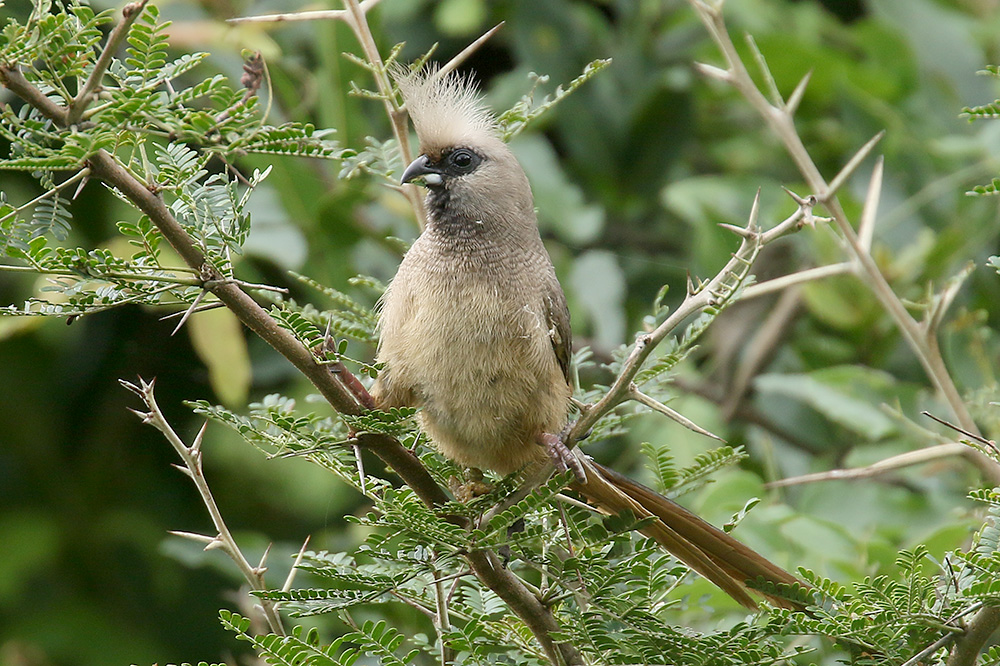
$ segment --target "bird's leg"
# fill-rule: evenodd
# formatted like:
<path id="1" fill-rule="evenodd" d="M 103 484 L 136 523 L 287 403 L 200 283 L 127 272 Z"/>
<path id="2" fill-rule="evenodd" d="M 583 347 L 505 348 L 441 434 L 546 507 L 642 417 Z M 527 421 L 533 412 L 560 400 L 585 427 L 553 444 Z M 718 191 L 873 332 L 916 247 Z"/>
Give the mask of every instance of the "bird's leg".
<path id="1" fill-rule="evenodd" d="M 580 483 L 586 483 L 586 473 L 581 462 L 577 458 L 575 454 L 565 443 L 565 437 L 569 430 L 569 425 L 558 435 L 543 432 L 538 437 L 537 442 L 545 448 L 550 458 L 558 471 L 563 472 L 571 469 Z"/>
<path id="2" fill-rule="evenodd" d="M 345 388 L 351 393 L 361 407 L 367 410 L 373 410 L 377 408 L 374 400 L 369 392 L 355 375 L 351 373 L 339 358 L 336 341 L 330 334 L 330 323 L 328 322 L 323 341 L 312 349 L 313 354 L 322 362 L 329 364 L 331 371 Z M 331 362 L 327 360 L 331 355 L 335 360 Z"/>
<path id="3" fill-rule="evenodd" d="M 331 370 L 333 373 L 355 398 L 362 407 L 368 410 L 378 409 L 374 400 L 369 392 L 355 375 L 349 371 L 343 363 L 339 361 L 331 365 Z"/>
<path id="4" fill-rule="evenodd" d="M 456 476 L 450 479 L 449 485 L 457 501 L 463 503 L 467 503 L 473 499 L 489 492 L 492 488 L 490 484 L 485 481 L 482 471 L 476 468 L 465 468 L 464 478 L 460 481 Z"/>

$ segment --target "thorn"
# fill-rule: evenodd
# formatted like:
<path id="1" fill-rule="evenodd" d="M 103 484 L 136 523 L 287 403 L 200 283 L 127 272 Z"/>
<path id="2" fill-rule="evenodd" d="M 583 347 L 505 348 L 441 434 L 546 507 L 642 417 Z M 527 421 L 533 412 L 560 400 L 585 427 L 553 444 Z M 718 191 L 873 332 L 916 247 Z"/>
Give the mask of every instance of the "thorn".
<path id="1" fill-rule="evenodd" d="M 686 276 L 686 283 L 687 295 L 691 296 L 695 295 L 697 292 L 691 276 L 690 270 L 688 270 Z"/>
<path id="2" fill-rule="evenodd" d="M 171 336 L 175 335 L 184 325 L 189 317 L 208 293 L 205 289 L 202 289 L 181 318 L 174 330 L 171 332 Z"/>
<path id="3" fill-rule="evenodd" d="M 782 186 L 782 189 L 801 207 L 806 208 L 810 208 L 816 205 L 817 201 L 815 195 L 809 195 L 804 198 L 798 195 L 787 187 Z"/>
<path id="4" fill-rule="evenodd" d="M 456 68 L 470 56 L 503 27 L 505 22 L 501 21 L 470 44 L 439 69 L 437 75 L 439 77 L 444 76 Z"/>
<path id="5" fill-rule="evenodd" d="M 72 200 L 76 200 L 84 187 L 89 181 L 89 176 L 85 176 L 79 183 L 72 196 Z"/>
<path id="6" fill-rule="evenodd" d="M 124 379 L 119 379 L 118 381 L 121 386 L 141 397 L 142 391 L 135 384 Z"/>
<path id="7" fill-rule="evenodd" d="M 177 536 L 202 543 L 209 544 L 216 540 L 216 538 L 196 533 L 183 531 L 174 531 L 172 530 L 167 533 Z"/>
<path id="8" fill-rule="evenodd" d="M 355 455 L 356 463 L 359 476 L 359 484 L 362 494 L 367 495 L 366 484 L 366 477 L 360 446 L 356 443 L 352 443 L 352 447 Z"/>
<path id="9" fill-rule="evenodd" d="M 225 545 L 221 538 L 221 535 L 220 535 L 212 538 L 211 542 L 206 545 L 203 550 L 206 551 L 222 548 Z"/>
<path id="10" fill-rule="evenodd" d="M 880 156 L 877 160 L 873 169 L 859 223 L 858 232 L 859 243 L 866 252 L 870 252 L 873 240 L 876 216 L 881 194 L 884 165 L 884 157 Z"/>
<path id="11" fill-rule="evenodd" d="M 793 91 L 785 105 L 785 111 L 790 116 L 794 116 L 801 101 L 804 95 L 805 90 L 812 76 L 813 71 L 811 68 L 802 78 Z"/>
<path id="12" fill-rule="evenodd" d="M 748 222 L 746 229 L 751 232 L 756 232 L 758 228 L 759 211 L 761 194 L 761 189 L 758 187 L 752 206 Z"/>
<path id="13" fill-rule="evenodd" d="M 706 63 L 696 62 L 694 64 L 695 69 L 707 77 L 728 83 L 732 83 L 733 77 L 731 71 L 724 69 Z"/>
<path id="14" fill-rule="evenodd" d="M 187 466 L 175 463 L 171 463 L 171 466 L 180 471 L 189 477 L 193 479 L 194 475 L 193 471 L 189 468 Z"/>
<path id="15" fill-rule="evenodd" d="M 885 130 L 882 130 L 862 146 L 834 178 L 827 187 L 826 193 L 820 197 L 823 200 L 829 199 L 839 190 L 885 134 Z"/>
<path id="16" fill-rule="evenodd" d="M 200 451 L 204 436 L 208 425 L 208 421 L 205 421 L 196 436 L 194 441 L 188 450 L 192 454 L 200 457 Z"/>
<path id="17" fill-rule="evenodd" d="M 305 553 L 311 538 L 311 536 L 307 536 L 291 568 L 284 584 L 281 589 L 284 593 L 291 589 L 294 579 Z"/>
<path id="18" fill-rule="evenodd" d="M 748 229 L 744 227 L 739 226 L 726 223 L 717 223 L 720 227 L 728 230 L 746 239 L 754 240 L 758 236 L 757 232 Z"/>
<path id="19" fill-rule="evenodd" d="M 670 418 L 681 425 L 695 432 L 724 443 L 726 440 L 714 434 L 698 425 L 672 408 L 636 389 L 630 392 L 630 397 L 636 401 Z"/>
<path id="20" fill-rule="evenodd" d="M 138 417 L 139 417 L 143 424 L 150 424 L 153 416 L 151 412 L 145 412 L 131 408 L 125 408 L 127 409 Z"/>
<path id="21" fill-rule="evenodd" d="M 273 542 L 269 542 L 262 555 L 258 565 L 254 570 L 262 574 L 267 570 L 266 561 L 269 555 L 271 549 L 273 545 Z"/>

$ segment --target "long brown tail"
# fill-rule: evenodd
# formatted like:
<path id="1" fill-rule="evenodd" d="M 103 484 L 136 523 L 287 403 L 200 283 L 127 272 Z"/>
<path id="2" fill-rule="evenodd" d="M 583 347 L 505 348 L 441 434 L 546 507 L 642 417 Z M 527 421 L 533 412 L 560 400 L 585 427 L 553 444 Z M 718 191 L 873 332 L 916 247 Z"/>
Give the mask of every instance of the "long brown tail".
<path id="1" fill-rule="evenodd" d="M 629 509 L 640 520 L 654 515 L 657 519 L 640 531 L 653 539 L 692 569 L 716 585 L 747 608 L 756 609 L 758 605 L 750 595 L 746 582 L 760 577 L 771 582 L 790 585 L 804 585 L 801 581 L 729 535 L 662 495 L 588 459 L 584 455 L 579 455 L 587 476 L 587 483 L 574 483 L 571 487 L 604 511 L 615 514 Z M 783 607 L 798 608 L 802 606 L 783 599 L 771 597 L 771 601 Z"/>

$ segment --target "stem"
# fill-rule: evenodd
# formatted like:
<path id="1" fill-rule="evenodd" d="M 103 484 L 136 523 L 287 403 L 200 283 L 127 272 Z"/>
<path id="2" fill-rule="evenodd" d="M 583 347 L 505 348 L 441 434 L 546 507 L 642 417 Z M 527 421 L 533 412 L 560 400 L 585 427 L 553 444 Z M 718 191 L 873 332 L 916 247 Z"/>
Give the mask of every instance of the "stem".
<path id="1" fill-rule="evenodd" d="M 149 0 L 137 0 L 123 7 L 122 18 L 109 35 L 108 40 L 88 78 L 74 99 L 70 101 L 66 111 L 66 126 L 76 125 L 81 119 L 84 112 L 95 97 L 103 79 L 105 73 L 118 49 L 127 36 L 129 29 L 145 7 Z"/>
<path id="2" fill-rule="evenodd" d="M 66 180 L 50 189 L 28 202 L 14 209 L 6 215 L 0 218 L 0 224 L 24 210 L 56 194 L 66 187 L 74 183 L 87 178 L 90 174 L 89 169 L 84 168 Z"/>
<path id="3" fill-rule="evenodd" d="M 392 85 L 386 73 L 386 68 L 367 22 L 366 12 L 368 8 L 364 7 L 356 0 L 343 0 L 347 13 L 344 19 L 354 33 L 369 64 L 380 94 L 404 163 L 408 164 L 413 159 L 413 153 L 410 147 L 408 117 L 405 111 L 396 104 Z M 408 185 L 401 188 L 414 210 L 421 230 L 426 225 L 426 210 L 423 199 L 414 185 Z"/>
<path id="4" fill-rule="evenodd" d="M 204 475 L 201 446 L 207 423 L 202 427 L 191 446 L 187 446 L 168 423 L 159 408 L 154 395 L 154 383 L 141 380 L 139 386 L 120 380 L 122 385 L 138 395 L 149 411 L 145 413 L 137 412 L 144 422 L 154 427 L 162 433 L 181 458 L 184 464 L 179 467 L 194 483 L 217 531 L 217 536 L 208 540 L 205 549 L 220 548 L 232 559 L 253 590 L 262 591 L 267 589 L 264 577 L 264 568 L 250 565 L 235 541 L 220 511 Z M 270 629 L 273 633 L 285 635 L 283 624 L 273 601 L 260 599 L 260 603 Z"/>
<path id="5" fill-rule="evenodd" d="M 978 656 L 990 637 L 1000 624 L 1000 607 L 992 606 L 984 606 L 967 625 L 965 633 L 957 638 L 945 666 L 973 666 L 977 661 Z"/>

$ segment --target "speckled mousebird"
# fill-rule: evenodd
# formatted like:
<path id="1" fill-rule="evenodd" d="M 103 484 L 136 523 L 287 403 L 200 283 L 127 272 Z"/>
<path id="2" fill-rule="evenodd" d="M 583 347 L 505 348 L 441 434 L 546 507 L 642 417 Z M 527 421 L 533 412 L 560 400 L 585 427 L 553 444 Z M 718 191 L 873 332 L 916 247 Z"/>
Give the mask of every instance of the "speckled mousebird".
<path id="1" fill-rule="evenodd" d="M 428 68 L 418 73 L 399 73 L 396 78 L 418 136 L 421 154 L 403 171 L 402 183 L 417 181 L 427 187 L 427 226 L 406 254 L 380 303 L 378 361 L 385 364 L 371 391 L 379 407 L 419 406 L 419 421 L 441 453 L 462 465 L 505 474 L 553 459 L 560 468 L 573 467 L 578 479 L 572 488 L 607 513 L 630 510 L 638 517 L 658 517 L 642 531 L 747 607 L 756 607 L 744 582 L 760 577 L 779 583 L 798 583 L 793 576 L 675 503 L 565 447 L 559 435 L 567 424 L 570 404 L 569 361 L 571 346 L 570 317 L 563 292 L 539 234 L 531 188 L 523 170 L 499 134 L 496 121 L 469 79 Z"/>

